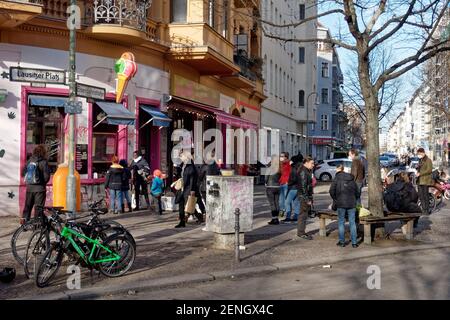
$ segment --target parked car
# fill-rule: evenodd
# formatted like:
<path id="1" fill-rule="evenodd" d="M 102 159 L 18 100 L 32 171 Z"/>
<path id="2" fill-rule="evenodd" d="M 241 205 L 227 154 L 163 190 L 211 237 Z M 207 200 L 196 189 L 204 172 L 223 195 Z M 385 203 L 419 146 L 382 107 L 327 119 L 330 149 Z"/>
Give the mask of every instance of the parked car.
<path id="1" fill-rule="evenodd" d="M 327 182 L 333 180 L 335 177 L 336 171 L 336 167 L 341 164 L 343 164 L 346 172 L 350 172 L 352 161 L 348 159 L 332 159 L 328 160 L 325 160 L 321 163 L 317 164 L 314 171 L 314 175 L 318 180 Z"/>
<path id="2" fill-rule="evenodd" d="M 379 161 L 380 159 L 380 166 L 383 167 L 389 167 L 391 166 L 391 162 L 389 158 L 390 157 L 384 156 L 380 156 Z"/>
<path id="3" fill-rule="evenodd" d="M 410 167 L 415 169 L 418 168 L 419 162 L 419 158 L 417 157 L 411 157 L 410 160 L 411 160 L 410 165 Z"/>
<path id="4" fill-rule="evenodd" d="M 348 156 L 348 151 L 334 151 L 336 152 L 331 152 L 329 160 L 330 158 L 330 160 L 335 159 L 340 159 L 347 158 Z"/>

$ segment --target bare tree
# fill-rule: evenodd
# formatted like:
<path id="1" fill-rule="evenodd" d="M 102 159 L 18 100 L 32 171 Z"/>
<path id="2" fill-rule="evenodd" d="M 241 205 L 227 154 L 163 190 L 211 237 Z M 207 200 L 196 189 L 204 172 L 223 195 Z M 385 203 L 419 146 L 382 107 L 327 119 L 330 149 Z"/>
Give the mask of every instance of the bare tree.
<path id="1" fill-rule="evenodd" d="M 380 102 L 386 84 L 396 79 L 430 59 L 439 53 L 450 50 L 450 42 L 448 37 L 442 38 L 436 38 L 436 31 L 448 9 L 450 0 L 367 0 L 363 1 L 353 0 L 320 1 L 321 8 L 327 8 L 316 15 L 302 20 L 283 25 L 277 24 L 270 21 L 259 19 L 263 32 L 267 36 L 281 41 L 301 43 L 322 41 L 347 49 L 356 55 L 356 62 L 357 77 L 361 95 L 364 102 L 364 113 L 366 117 L 366 135 L 372 137 L 367 145 L 368 167 L 369 208 L 373 215 L 383 216 L 383 205 L 379 158 L 379 119 L 383 114 Z M 306 23 L 328 15 L 337 15 L 348 32 L 328 39 L 319 39 L 313 36 L 307 39 L 286 38 L 275 34 L 271 30 L 278 28 L 294 28 Z M 401 47 L 409 53 L 399 60 L 388 61 L 388 67 L 383 69 L 379 75 L 373 77 L 373 55 L 380 46 L 395 47 Z"/>

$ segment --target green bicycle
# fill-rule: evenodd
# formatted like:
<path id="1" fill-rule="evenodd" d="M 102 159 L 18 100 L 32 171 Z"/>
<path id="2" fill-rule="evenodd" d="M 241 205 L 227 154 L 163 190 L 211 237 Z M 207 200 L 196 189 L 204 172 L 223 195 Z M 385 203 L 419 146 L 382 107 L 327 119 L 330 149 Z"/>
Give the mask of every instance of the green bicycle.
<path id="1" fill-rule="evenodd" d="M 89 237 L 85 235 L 79 226 L 74 222 L 67 222 L 63 227 L 61 218 L 57 215 L 53 215 L 52 219 L 55 223 L 55 228 L 59 233 L 59 239 L 51 243 L 48 249 L 43 255 L 37 263 L 34 275 L 36 285 L 41 288 L 47 286 L 56 274 L 61 265 L 64 254 L 78 257 L 80 264 L 91 269 L 97 269 L 104 275 L 108 277 L 119 277 L 129 271 L 133 264 L 136 256 L 135 246 L 132 240 L 124 233 L 115 233 L 103 239 L 101 236 L 106 229 L 111 227 L 108 225 L 97 225 Z"/>

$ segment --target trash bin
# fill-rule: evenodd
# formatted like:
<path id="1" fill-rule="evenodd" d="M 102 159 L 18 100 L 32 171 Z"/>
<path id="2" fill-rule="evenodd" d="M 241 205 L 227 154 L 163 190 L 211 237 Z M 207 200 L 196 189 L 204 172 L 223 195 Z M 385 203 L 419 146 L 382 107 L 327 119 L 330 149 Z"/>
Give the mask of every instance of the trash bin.
<path id="1" fill-rule="evenodd" d="M 53 206 L 57 207 L 58 206 L 64 207 L 64 209 L 67 209 L 66 204 L 67 176 L 68 176 L 68 164 L 60 164 L 53 177 Z M 76 181 L 76 211 L 80 211 L 81 207 L 81 193 L 80 178 L 79 174 L 75 169 L 74 173 Z"/>

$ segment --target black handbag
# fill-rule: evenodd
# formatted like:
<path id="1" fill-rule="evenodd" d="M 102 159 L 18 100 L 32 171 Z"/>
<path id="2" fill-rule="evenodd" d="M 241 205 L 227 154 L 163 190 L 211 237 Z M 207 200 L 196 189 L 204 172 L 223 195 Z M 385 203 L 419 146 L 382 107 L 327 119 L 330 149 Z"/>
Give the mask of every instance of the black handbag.
<path id="1" fill-rule="evenodd" d="M 333 199 L 333 202 L 331 208 L 333 211 L 337 211 L 337 206 L 335 201 Z"/>

